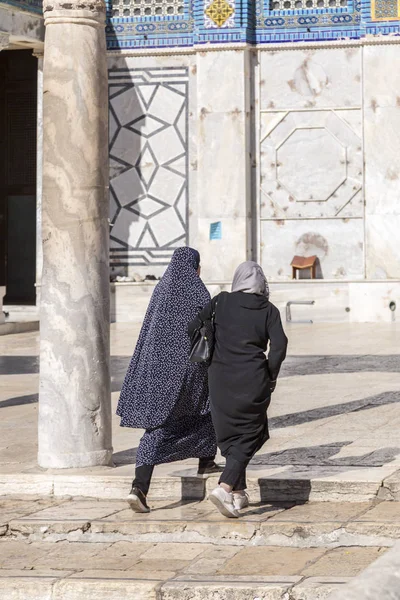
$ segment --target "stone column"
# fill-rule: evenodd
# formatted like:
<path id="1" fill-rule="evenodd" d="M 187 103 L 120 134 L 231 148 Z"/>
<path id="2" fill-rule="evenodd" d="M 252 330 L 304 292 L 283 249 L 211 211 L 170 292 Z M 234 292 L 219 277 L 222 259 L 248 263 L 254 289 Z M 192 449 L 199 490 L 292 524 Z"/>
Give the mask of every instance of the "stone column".
<path id="1" fill-rule="evenodd" d="M 3 299 L 6 293 L 6 286 L 1 284 L 4 283 L 0 281 L 0 324 L 3 324 L 5 321 L 5 317 L 3 311 Z M 0 31 L 0 52 L 9 46 L 9 36 L 7 33 L 3 32 Z M 0 280 L 1 278 L 1 272 L 0 274 Z"/>
<path id="2" fill-rule="evenodd" d="M 110 464 L 112 454 L 111 429 L 109 353 L 108 189 L 107 73 L 105 34 L 105 0 L 70 0 L 67 4 L 60 0 L 44 0 L 46 35 L 44 58 L 43 107 L 43 187 L 42 210 L 43 262 L 41 305 L 41 358 L 39 420 L 39 466 L 55 468 L 73 468 Z"/>
<path id="3" fill-rule="evenodd" d="M 42 241 L 42 190 L 43 168 L 43 53 L 34 53 L 38 61 L 37 84 L 37 144 L 36 191 L 36 306 L 40 308 L 41 279 L 43 264 Z"/>

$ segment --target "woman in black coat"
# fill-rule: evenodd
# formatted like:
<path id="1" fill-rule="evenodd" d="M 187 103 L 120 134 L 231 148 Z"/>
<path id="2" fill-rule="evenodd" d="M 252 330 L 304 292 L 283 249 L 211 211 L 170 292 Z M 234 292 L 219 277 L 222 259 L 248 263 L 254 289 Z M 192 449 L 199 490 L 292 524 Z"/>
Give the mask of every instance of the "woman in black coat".
<path id="1" fill-rule="evenodd" d="M 210 494 L 210 499 L 224 516 L 237 518 L 239 510 L 249 505 L 246 493 L 246 468 L 251 459 L 269 438 L 267 412 L 282 362 L 286 358 L 287 339 L 282 326 L 279 310 L 269 300 L 269 289 L 264 273 L 257 263 L 249 261 L 239 266 L 235 274 L 231 293 L 223 292 L 209 303 L 190 326 L 191 332 L 215 313 L 215 347 L 209 371 L 209 382 L 211 413 L 219 447 L 226 460 L 226 466 L 221 476 L 219 486 Z M 268 360 L 265 354 L 269 343 Z"/>

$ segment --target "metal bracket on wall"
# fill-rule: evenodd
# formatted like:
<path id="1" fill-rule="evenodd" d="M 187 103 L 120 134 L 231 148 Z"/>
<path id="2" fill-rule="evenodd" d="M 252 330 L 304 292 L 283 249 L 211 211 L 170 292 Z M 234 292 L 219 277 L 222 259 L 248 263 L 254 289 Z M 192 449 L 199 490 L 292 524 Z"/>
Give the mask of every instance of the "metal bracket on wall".
<path id="1" fill-rule="evenodd" d="M 294 305 L 314 305 L 316 301 L 291 301 L 286 304 L 286 322 L 290 323 L 313 323 L 313 321 L 311 320 L 301 320 L 293 321 L 292 319 L 291 310 L 291 306 Z"/>

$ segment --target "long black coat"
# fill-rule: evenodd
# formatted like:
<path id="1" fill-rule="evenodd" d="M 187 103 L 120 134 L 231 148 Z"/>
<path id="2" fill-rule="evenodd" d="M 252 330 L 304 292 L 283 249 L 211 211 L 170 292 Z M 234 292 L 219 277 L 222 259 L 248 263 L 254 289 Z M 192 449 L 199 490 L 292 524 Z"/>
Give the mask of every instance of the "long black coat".
<path id="1" fill-rule="evenodd" d="M 241 462 L 248 462 L 269 437 L 268 430 L 267 410 L 271 399 L 270 381 L 276 380 L 282 363 L 286 357 L 287 339 L 282 326 L 279 310 L 263 296 L 241 292 L 229 293 L 223 292 L 209 303 L 197 318 L 202 321 L 211 317 L 214 308 L 216 312 L 215 321 L 216 342 L 212 362 L 209 368 L 209 383 L 211 412 L 218 444 L 224 457 L 230 454 Z M 268 360 L 265 354 L 269 344 Z"/>

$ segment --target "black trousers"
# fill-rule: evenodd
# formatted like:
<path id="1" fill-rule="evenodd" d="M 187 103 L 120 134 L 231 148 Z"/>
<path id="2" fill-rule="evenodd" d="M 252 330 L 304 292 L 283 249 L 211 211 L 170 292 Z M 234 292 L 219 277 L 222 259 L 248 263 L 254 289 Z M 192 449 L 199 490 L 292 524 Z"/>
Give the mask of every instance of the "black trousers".
<path id="1" fill-rule="evenodd" d="M 136 487 L 142 491 L 147 496 L 150 486 L 151 480 L 155 465 L 143 465 L 136 468 L 135 473 L 135 478 L 133 481 L 133 487 Z M 214 463 L 214 457 L 210 458 L 199 458 L 199 469 L 206 467 L 211 463 Z"/>
<path id="2" fill-rule="evenodd" d="M 233 491 L 241 491 L 247 489 L 246 474 L 246 469 L 250 461 L 248 460 L 241 462 L 229 455 L 226 458 L 226 465 L 224 470 L 220 478 L 219 483 L 223 483 L 232 487 Z"/>

